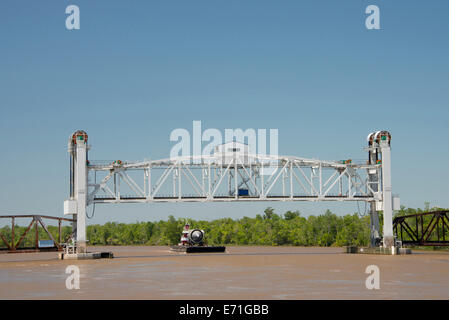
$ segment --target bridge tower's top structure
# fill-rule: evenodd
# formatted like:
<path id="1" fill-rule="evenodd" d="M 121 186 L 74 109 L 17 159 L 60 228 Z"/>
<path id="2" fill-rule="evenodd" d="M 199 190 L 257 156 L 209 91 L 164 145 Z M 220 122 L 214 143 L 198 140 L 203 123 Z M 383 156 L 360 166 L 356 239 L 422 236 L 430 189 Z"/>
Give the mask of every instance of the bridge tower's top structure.
<path id="1" fill-rule="evenodd" d="M 76 237 L 78 252 L 86 252 L 86 209 L 90 204 L 111 203 L 194 202 L 276 201 L 364 201 L 371 204 L 371 219 L 377 219 L 378 210 L 384 212 L 383 245 L 389 247 L 394 245 L 392 221 L 393 205 L 391 185 L 391 135 L 386 131 L 372 132 L 368 137 L 368 161 L 358 163 L 349 159 L 327 161 L 290 156 L 252 154 L 243 144 L 229 143 L 217 148 L 209 155 L 195 156 L 133 162 L 120 160 L 108 161 L 93 161 L 88 159 L 88 134 L 80 130 L 69 136 L 68 149 L 70 156 L 70 198 L 64 202 L 64 214 L 73 215 L 76 220 Z M 372 229 L 372 239 L 379 237 L 378 223 L 374 223 Z"/>

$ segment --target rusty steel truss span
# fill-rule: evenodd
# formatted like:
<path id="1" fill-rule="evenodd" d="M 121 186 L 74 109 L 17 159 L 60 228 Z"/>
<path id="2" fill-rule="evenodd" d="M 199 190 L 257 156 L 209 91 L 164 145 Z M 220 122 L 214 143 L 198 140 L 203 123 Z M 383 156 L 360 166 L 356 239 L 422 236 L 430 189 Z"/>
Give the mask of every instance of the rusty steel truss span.
<path id="1" fill-rule="evenodd" d="M 0 253 L 34 252 L 45 251 L 61 251 L 62 249 L 61 229 L 63 221 L 74 223 L 76 224 L 76 220 L 72 219 L 40 215 L 1 215 L 0 219 L 11 219 L 11 227 L 10 231 L 11 233 L 8 238 L 0 231 Z M 26 229 L 21 235 L 19 239 L 16 242 L 15 231 L 17 219 L 27 218 L 31 220 Z M 58 236 L 57 240 L 53 237 L 43 219 L 58 221 Z M 40 246 L 39 233 L 39 224 L 52 242 L 53 245 L 44 247 Z M 25 238 L 30 231 L 31 233 L 34 225 L 34 246 L 24 247 L 26 246 L 21 246 Z M 2 244 L 6 246 L 2 248 Z M 64 242 L 68 240 L 65 238 Z M 71 234 L 72 237 L 75 234 Z"/>
<path id="2" fill-rule="evenodd" d="M 280 157 L 260 155 L 235 154 L 225 157 L 217 156 L 210 156 L 179 158 L 131 163 L 118 161 L 106 164 L 91 162 L 88 167 L 89 177 L 87 204 L 98 203 L 155 202 L 264 201 L 375 201 L 377 192 L 373 190 L 380 190 L 380 164 L 356 164 L 349 161 L 324 161 L 292 157 Z M 368 179 L 368 171 L 377 175 L 376 179 Z"/>
<path id="3" fill-rule="evenodd" d="M 401 240 L 403 245 L 426 246 L 449 246 L 449 211 L 435 211 L 433 212 L 428 212 L 396 217 L 393 221 L 393 227 L 396 235 Z"/>

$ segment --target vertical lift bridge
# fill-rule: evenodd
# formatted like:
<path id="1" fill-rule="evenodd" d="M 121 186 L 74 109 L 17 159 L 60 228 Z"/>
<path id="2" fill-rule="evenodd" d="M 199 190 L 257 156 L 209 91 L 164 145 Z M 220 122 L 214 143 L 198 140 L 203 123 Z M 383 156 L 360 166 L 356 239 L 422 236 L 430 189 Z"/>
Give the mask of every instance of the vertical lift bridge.
<path id="1" fill-rule="evenodd" d="M 70 157 L 70 198 L 64 202 L 64 214 L 73 215 L 77 249 L 79 253 L 86 253 L 86 215 L 88 206 L 103 203 L 201 202 L 270 201 L 364 201 L 370 205 L 371 246 L 382 246 L 389 249 L 395 246 L 392 218 L 393 209 L 399 209 L 399 199 L 392 196 L 391 175 L 391 134 L 386 131 L 377 131 L 368 135 L 368 160 L 364 163 L 355 163 L 351 160 L 333 161 L 326 161 L 289 156 L 281 156 L 250 154 L 246 145 L 235 142 L 228 143 L 216 148 L 214 153 L 210 155 L 183 157 L 139 162 L 113 161 L 93 161 L 88 159 L 88 135 L 83 131 L 78 131 L 69 137 L 68 150 Z M 383 211 L 383 230 L 382 237 L 379 228 L 379 211 Z"/>

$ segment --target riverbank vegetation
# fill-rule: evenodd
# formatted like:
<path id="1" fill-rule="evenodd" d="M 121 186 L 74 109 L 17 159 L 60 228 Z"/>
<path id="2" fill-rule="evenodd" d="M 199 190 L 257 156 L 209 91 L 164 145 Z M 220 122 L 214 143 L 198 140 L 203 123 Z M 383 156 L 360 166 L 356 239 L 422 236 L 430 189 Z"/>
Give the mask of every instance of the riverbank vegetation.
<path id="1" fill-rule="evenodd" d="M 244 217 L 240 219 L 223 218 L 210 221 L 188 219 L 191 226 L 205 231 L 207 244 L 212 245 L 259 245 L 280 246 L 284 245 L 303 246 L 337 246 L 354 245 L 365 246 L 369 244 L 370 225 L 370 219 L 369 215 L 362 216 L 358 214 L 337 215 L 328 210 L 324 213 L 316 216 L 312 215 L 305 217 L 298 211 L 288 211 L 282 214 L 276 213 L 273 208 L 267 207 L 264 212 L 253 217 Z M 166 220 L 130 223 L 109 222 L 102 225 L 88 225 L 87 230 L 88 245 L 169 245 L 178 243 L 186 219 L 176 219 L 171 215 Z M 402 208 L 396 215 L 404 215 L 422 212 L 430 210 L 427 203 L 425 209 Z M 35 232 L 29 232 L 20 246 L 34 246 Z M 61 234 L 62 241 L 70 237 L 71 231 L 71 226 L 63 226 Z M 0 229 L 6 239 L 10 241 L 11 229 L 9 225 Z M 16 226 L 15 231 L 16 243 L 25 230 L 26 227 Z M 54 238 L 58 240 L 58 228 L 54 226 L 47 226 Z M 40 239 L 49 239 L 43 229 L 39 228 Z M 382 229 L 382 215 L 380 221 Z"/>

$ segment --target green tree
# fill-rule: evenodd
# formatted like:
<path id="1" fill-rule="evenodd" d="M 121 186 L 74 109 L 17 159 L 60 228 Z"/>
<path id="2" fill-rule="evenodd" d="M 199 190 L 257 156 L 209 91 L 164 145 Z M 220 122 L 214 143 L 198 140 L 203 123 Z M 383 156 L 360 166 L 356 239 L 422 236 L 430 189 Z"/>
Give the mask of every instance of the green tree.
<path id="1" fill-rule="evenodd" d="M 291 210 L 287 211 L 284 215 L 284 219 L 287 220 L 292 220 L 300 216 L 300 212 L 298 210 L 296 211 L 289 211 Z"/>

